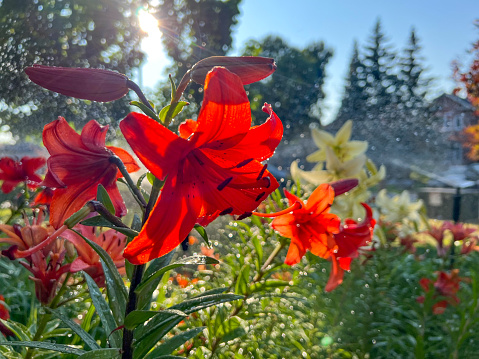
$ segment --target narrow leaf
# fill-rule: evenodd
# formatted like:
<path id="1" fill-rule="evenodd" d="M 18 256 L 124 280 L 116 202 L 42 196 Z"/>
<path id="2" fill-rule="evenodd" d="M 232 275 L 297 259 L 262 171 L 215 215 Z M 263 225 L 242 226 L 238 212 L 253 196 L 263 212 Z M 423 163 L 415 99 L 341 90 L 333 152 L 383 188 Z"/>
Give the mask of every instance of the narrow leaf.
<path id="1" fill-rule="evenodd" d="M 221 341 L 226 343 L 227 342 L 234 339 L 244 335 L 247 333 L 246 328 L 246 322 L 238 317 L 233 317 L 223 322 L 217 329 L 216 327 L 216 334 L 215 332 L 217 338 L 221 338 Z"/>
<path id="2" fill-rule="evenodd" d="M 137 292 L 138 298 L 138 309 L 144 309 L 150 305 L 153 292 L 155 291 L 159 284 L 162 278 L 163 274 L 159 274 L 156 279 L 150 280 L 149 283 L 144 285 L 141 292 Z M 143 276 L 143 281 L 148 278 L 156 272 L 170 264 L 171 261 L 176 251 L 171 251 L 171 252 L 159 258 L 155 259 L 151 261 L 145 272 Z"/>
<path id="3" fill-rule="evenodd" d="M 109 339 L 111 346 L 117 348 L 121 347 L 121 339 L 119 331 L 114 331 L 118 326 L 106 301 L 103 297 L 98 287 L 94 281 L 87 273 L 83 272 L 85 278 L 88 286 L 91 298 L 104 329 Z"/>
<path id="4" fill-rule="evenodd" d="M 278 280 L 272 279 L 270 280 L 265 280 L 267 281 L 252 284 L 249 288 L 249 292 L 252 293 L 262 291 L 266 289 L 284 287 L 290 285 L 289 281 Z"/>
<path id="5" fill-rule="evenodd" d="M 235 287 L 235 293 L 238 294 L 242 294 L 244 295 L 248 293 L 249 282 L 249 278 L 250 268 L 249 264 L 245 264 L 242 268 L 237 279 Z"/>
<path id="6" fill-rule="evenodd" d="M 177 310 L 173 310 L 165 309 L 160 312 L 158 311 L 136 310 L 129 313 L 125 320 L 125 327 L 130 330 L 136 328 L 139 324 L 143 324 L 151 318 L 161 313 L 168 313 L 174 315 L 186 316 L 186 314 L 182 312 Z"/>
<path id="7" fill-rule="evenodd" d="M 89 351 L 76 358 L 78 359 L 107 359 L 118 358 L 122 355 L 119 348 L 102 348 L 97 350 L 91 351 Z"/>
<path id="8" fill-rule="evenodd" d="M 148 116 L 159 122 L 160 122 L 160 120 L 157 114 L 149 108 L 149 107 L 142 103 L 137 101 L 132 101 L 131 100 L 130 105 L 135 106 L 139 108 Z"/>
<path id="9" fill-rule="evenodd" d="M 69 327 L 76 334 L 85 342 L 85 344 L 93 350 L 100 349 L 100 347 L 92 336 L 83 329 L 75 322 L 64 315 L 57 310 L 54 310 L 48 307 L 44 308 L 51 313 Z"/>
<path id="10" fill-rule="evenodd" d="M 166 272 L 172 269 L 180 267 L 186 265 L 198 265 L 213 264 L 217 264 L 220 262 L 214 258 L 203 256 L 192 256 L 180 260 L 172 264 L 162 268 L 152 274 L 143 281 L 134 291 L 140 296 L 145 288 L 149 288 L 152 281 L 154 281 L 160 277 Z"/>
<path id="11" fill-rule="evenodd" d="M 137 341 L 141 340 L 145 337 L 157 331 L 170 322 L 178 320 L 178 322 L 182 320 L 187 316 L 184 312 L 170 308 L 165 310 L 159 311 L 143 326 L 138 326 L 134 333 L 134 336 Z"/>
<path id="12" fill-rule="evenodd" d="M 97 200 L 103 204 L 111 214 L 115 214 L 115 209 L 110 197 L 103 185 L 99 184 L 97 188 Z"/>
<path id="13" fill-rule="evenodd" d="M 172 353 L 176 349 L 182 345 L 189 340 L 193 338 L 201 332 L 205 327 L 201 327 L 197 328 L 194 328 L 182 333 L 175 336 L 167 340 L 156 348 L 150 353 L 148 354 L 147 359 L 152 359 L 167 355 Z"/>
<path id="14" fill-rule="evenodd" d="M 78 231 L 74 231 L 79 235 L 97 252 L 101 259 L 102 266 L 104 271 L 107 288 L 107 293 L 112 311 L 117 323 L 120 325 L 123 323 L 125 309 L 128 294 L 122 278 L 115 264 L 110 256 L 101 246 L 81 235 Z"/>
<path id="15" fill-rule="evenodd" d="M 207 233 L 204 227 L 196 223 L 194 227 L 197 232 L 198 232 L 205 242 L 210 249 L 211 247 L 211 242 L 209 241 Z"/>
<path id="16" fill-rule="evenodd" d="M 169 308 L 170 309 L 176 309 L 182 311 L 187 314 L 190 314 L 203 309 L 207 308 L 211 306 L 244 298 L 244 296 L 227 293 L 225 294 L 216 294 L 203 296 L 199 296 L 182 302 Z"/>
<path id="17" fill-rule="evenodd" d="M 85 351 L 80 349 L 74 348 L 67 345 L 57 344 L 48 342 L 28 341 L 9 341 L 5 342 L 0 342 L 0 345 L 27 347 L 42 349 L 55 351 L 70 354 L 81 355 L 85 353 Z"/>
<path id="18" fill-rule="evenodd" d="M 118 227 L 114 225 L 103 217 L 101 216 L 97 216 L 86 219 L 80 222 L 82 225 L 91 226 L 103 227 L 115 229 L 117 231 L 131 238 L 138 236 L 139 232 L 129 228 L 119 227 Z"/>

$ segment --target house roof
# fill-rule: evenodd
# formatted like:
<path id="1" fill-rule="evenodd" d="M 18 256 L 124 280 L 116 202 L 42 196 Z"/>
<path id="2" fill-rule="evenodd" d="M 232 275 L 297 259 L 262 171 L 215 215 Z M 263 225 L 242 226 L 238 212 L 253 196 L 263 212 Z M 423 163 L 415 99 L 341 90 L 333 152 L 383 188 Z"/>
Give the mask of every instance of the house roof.
<path id="1" fill-rule="evenodd" d="M 471 111 L 475 111 L 476 109 L 468 100 L 457 96 L 452 94 L 447 94 L 445 93 L 433 100 L 433 103 L 437 102 L 444 98 L 452 101 L 458 104 L 465 109 Z"/>

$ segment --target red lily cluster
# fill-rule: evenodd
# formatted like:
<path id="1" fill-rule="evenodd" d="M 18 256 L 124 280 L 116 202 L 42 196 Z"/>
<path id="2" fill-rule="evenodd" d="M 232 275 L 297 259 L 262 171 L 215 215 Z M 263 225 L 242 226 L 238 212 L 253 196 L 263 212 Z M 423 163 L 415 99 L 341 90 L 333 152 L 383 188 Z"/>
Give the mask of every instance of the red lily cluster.
<path id="1" fill-rule="evenodd" d="M 352 259 L 359 256 L 358 250 L 369 243 L 372 238 L 375 221 L 372 217 L 372 209 L 366 204 L 362 204 L 366 212 L 366 216 L 361 224 L 348 218 L 342 225 L 338 216 L 329 212 L 335 196 L 334 185 L 322 184 L 312 193 L 306 203 L 296 196 L 286 191 L 285 192 L 290 204 L 301 203 L 301 208 L 275 218 L 271 226 L 283 236 L 291 239 L 291 243 L 284 263 L 291 265 L 297 264 L 309 249 L 312 254 L 332 261 L 332 269 L 329 280 L 325 288 L 326 291 L 331 291 L 343 282 L 344 270 L 349 270 Z M 342 192 L 337 190 L 336 195 L 343 193 L 357 185 L 357 180 L 346 186 L 342 186 Z"/>
<path id="2" fill-rule="evenodd" d="M 10 318 L 10 314 L 8 309 L 7 308 L 5 303 L 5 299 L 3 295 L 0 295 L 0 319 L 7 320 Z M 0 333 L 1 333 L 5 336 L 11 336 L 15 334 L 1 322 L 0 323 Z"/>
<path id="3" fill-rule="evenodd" d="M 24 257 L 27 261 L 19 261 L 23 266 L 33 274 L 31 278 L 35 283 L 35 290 L 38 300 L 43 304 L 49 304 L 55 295 L 58 284 L 61 284 L 64 278 L 64 274 L 68 272 L 70 265 L 63 262 L 66 252 L 63 246 L 63 241 L 58 237 L 59 233 L 54 231 L 52 227 L 45 227 L 41 225 L 44 213 L 40 212 L 37 218 L 33 219 L 32 224 L 25 216 L 25 221 L 26 225 L 22 227 L 18 225 L 0 225 L 0 231 L 10 237 L 4 238 L 0 238 L 0 242 L 7 243 L 12 245 L 1 253 L 12 260 Z"/>
<path id="4" fill-rule="evenodd" d="M 46 162 L 46 158 L 40 157 L 31 158 L 29 157 L 23 157 L 19 162 L 9 157 L 4 157 L 0 159 L 0 180 L 4 180 L 0 190 L 4 193 L 9 193 L 20 183 L 25 182 L 30 189 L 34 189 L 38 187 L 42 179 L 36 172 L 44 166 Z"/>
<path id="5" fill-rule="evenodd" d="M 433 291 L 432 298 L 435 299 L 441 299 L 433 305 L 432 309 L 434 314 L 443 314 L 449 303 L 454 306 L 460 302 L 457 293 L 459 290 L 459 282 L 466 280 L 458 276 L 459 270 L 455 269 L 448 273 L 441 271 L 436 273 L 438 278 L 434 281 L 427 278 L 422 278 L 419 283 L 425 292 Z M 425 303 L 425 296 L 421 296 L 416 299 L 420 303 Z"/>
<path id="6" fill-rule="evenodd" d="M 246 217 L 273 191 L 278 187 L 278 183 L 261 162 L 269 158 L 281 140 L 283 129 L 281 122 L 268 104 L 264 108 L 270 118 L 263 125 L 252 127 L 249 102 L 243 85 L 263 79 L 275 70 L 274 60 L 264 58 L 233 58 L 215 57 L 201 61 L 188 72 L 185 85 L 191 80 L 204 83 L 204 98 L 198 121 L 188 120 L 179 127 L 179 136 L 146 115 L 130 113 L 120 124 L 122 132 L 137 156 L 154 175 L 165 183 L 158 200 L 139 235 L 126 248 L 124 256 L 134 264 L 141 264 L 170 252 L 186 237 L 197 222 L 205 226 L 221 215 L 229 214 Z M 103 184 L 115 205 L 116 215 L 123 216 L 126 210 L 116 185 L 116 179 L 121 176 L 110 158 L 115 155 L 120 157 L 130 173 L 139 169 L 130 155 L 118 148 L 104 146 L 107 127 L 102 127 L 95 121 L 90 121 L 79 135 L 71 129 L 62 117 L 45 127 L 43 134 L 44 143 L 50 153 L 47 175 L 42 185 L 54 189 L 50 210 L 50 223 L 58 229 L 65 219 L 77 211 L 88 201 L 95 198 L 97 184 Z M 99 101 L 111 101 L 124 95 L 134 84 L 123 75 L 102 70 L 55 68 L 35 66 L 25 70 L 31 80 L 44 87 L 66 95 Z M 229 68 L 217 67 L 208 72 L 216 63 Z"/>
<path id="7" fill-rule="evenodd" d="M 477 231 L 475 228 L 465 227 L 463 223 L 454 223 L 446 221 L 439 226 L 432 226 L 430 230 L 425 233 L 431 236 L 436 242 L 438 257 L 445 257 L 450 247 L 450 246 L 443 244 L 448 231 L 452 236 L 452 245 L 456 242 L 462 242 L 461 254 L 467 254 L 479 248 L 477 244 L 478 240 L 477 235 L 472 234 Z"/>

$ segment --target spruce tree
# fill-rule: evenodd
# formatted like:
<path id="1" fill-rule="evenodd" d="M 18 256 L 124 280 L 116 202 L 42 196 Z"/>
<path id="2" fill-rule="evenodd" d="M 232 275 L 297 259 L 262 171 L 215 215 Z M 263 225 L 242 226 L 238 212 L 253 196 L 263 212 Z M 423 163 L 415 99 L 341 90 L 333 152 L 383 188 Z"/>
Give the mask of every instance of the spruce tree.
<path id="1" fill-rule="evenodd" d="M 367 95 L 365 87 L 366 83 L 366 78 L 365 67 L 360 57 L 359 49 L 357 41 L 355 41 L 353 47 L 353 52 L 350 63 L 347 77 L 342 99 L 341 106 L 336 117 L 335 123 L 335 127 L 340 128 L 347 120 L 360 121 L 365 120 L 367 115 L 365 106 L 367 99 Z"/>
<path id="2" fill-rule="evenodd" d="M 368 95 L 367 105 L 369 118 L 380 117 L 389 109 L 387 108 L 397 102 L 397 93 L 399 82 L 394 70 L 396 55 L 387 42 L 388 41 L 382 29 L 380 20 L 378 19 L 369 40 L 369 44 L 365 47 L 364 58 L 366 81 L 366 91 Z"/>
<path id="3" fill-rule="evenodd" d="M 400 72 L 399 76 L 401 83 L 400 94 L 401 92 L 401 101 L 409 112 L 415 112 L 423 110 L 427 105 L 426 97 L 431 79 L 424 76 L 425 69 L 422 64 L 423 59 L 420 55 L 421 46 L 419 45 L 419 41 L 413 28 L 411 32 L 407 46 L 404 50 L 399 62 L 400 68 Z"/>

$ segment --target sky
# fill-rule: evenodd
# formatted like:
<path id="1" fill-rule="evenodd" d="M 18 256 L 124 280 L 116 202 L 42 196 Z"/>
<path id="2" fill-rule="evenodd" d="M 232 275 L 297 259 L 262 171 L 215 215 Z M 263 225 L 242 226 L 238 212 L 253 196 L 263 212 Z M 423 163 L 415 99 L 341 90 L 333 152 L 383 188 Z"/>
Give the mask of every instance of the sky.
<path id="1" fill-rule="evenodd" d="M 436 79 L 433 85 L 433 97 L 445 92 L 450 92 L 455 86 L 452 76 L 452 61 L 457 60 L 467 62 L 469 58 L 467 52 L 475 41 L 479 40 L 479 29 L 474 26 L 474 20 L 479 19 L 479 0 L 473 0 L 365 0 L 361 1 L 353 0 L 296 0 L 243 0 L 240 7 L 241 12 L 233 31 L 234 47 L 231 55 L 240 54 L 244 43 L 250 39 L 260 40 L 269 35 L 277 35 L 283 38 L 289 45 L 301 48 L 314 41 L 324 41 L 325 45 L 333 49 L 334 55 L 327 66 L 325 86 L 326 99 L 322 106 L 324 113 L 323 123 L 330 122 L 338 110 L 352 52 L 353 43 L 356 39 L 361 47 L 366 45 L 377 19 L 381 20 L 383 29 L 393 49 L 400 52 L 406 45 L 413 27 L 422 47 L 423 64 L 428 68 L 427 75 Z M 161 35 L 159 31 L 143 41 L 143 48 L 149 57 L 143 68 L 143 84 L 147 87 L 153 87 L 164 75 L 161 70 L 168 64 L 158 39 Z M 267 94 L 263 95 L 267 102 Z"/>

